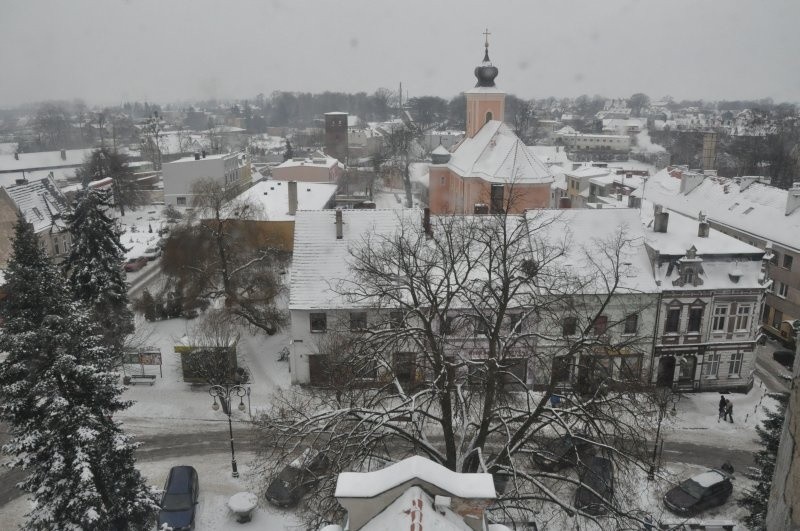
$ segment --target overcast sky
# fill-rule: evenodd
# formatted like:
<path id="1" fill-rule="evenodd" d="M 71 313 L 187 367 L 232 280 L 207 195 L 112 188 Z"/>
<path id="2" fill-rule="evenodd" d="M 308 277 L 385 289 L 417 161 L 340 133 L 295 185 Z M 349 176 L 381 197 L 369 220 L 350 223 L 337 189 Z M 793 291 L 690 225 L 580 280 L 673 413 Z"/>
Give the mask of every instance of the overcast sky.
<path id="1" fill-rule="evenodd" d="M 144 100 L 162 102 L 212 98 L 245 98 L 277 90 L 373 92 L 378 87 L 396 88 L 401 80 L 410 96 L 431 94 L 449 98 L 474 84 L 473 67 L 483 58 L 483 27 L 490 28 L 490 57 L 499 69 L 498 86 L 523 98 L 601 94 L 612 98 L 643 91 L 655 99 L 668 94 L 677 99 L 737 99 L 771 97 L 778 101 L 800 101 L 800 0 L 616 0 L 554 1 L 308 0 L 131 0 L 3 1 L 0 11 L 0 107 L 31 101 L 82 98 L 89 104 Z"/>

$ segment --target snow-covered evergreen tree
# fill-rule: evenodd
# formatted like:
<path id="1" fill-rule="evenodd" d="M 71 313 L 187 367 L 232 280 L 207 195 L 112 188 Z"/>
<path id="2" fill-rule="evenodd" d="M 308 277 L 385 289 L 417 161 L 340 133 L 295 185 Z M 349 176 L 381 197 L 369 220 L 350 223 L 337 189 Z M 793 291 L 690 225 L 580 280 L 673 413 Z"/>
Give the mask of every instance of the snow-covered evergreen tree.
<path id="1" fill-rule="evenodd" d="M 760 474 L 754 488 L 748 490 L 739 501 L 739 505 L 749 510 L 750 514 L 743 518 L 749 529 L 757 530 L 766 529 L 766 513 L 775 466 L 788 400 L 788 396 L 783 394 L 770 394 L 778 403 L 777 410 L 763 409 L 767 417 L 762 421 L 762 426 L 757 426 L 756 430 L 763 448 L 755 453 L 755 461 Z"/>
<path id="2" fill-rule="evenodd" d="M 78 201 L 73 211 L 67 218 L 72 244 L 65 266 L 67 271 L 68 283 L 74 299 L 82 302 L 91 310 L 104 333 L 104 338 L 114 354 L 120 354 L 125 337 L 134 331 L 133 314 L 128 305 L 128 300 L 125 274 L 120 265 L 123 260 L 125 249 L 120 241 L 120 233 L 114 219 L 107 214 L 111 210 L 109 193 L 101 190 L 86 190 Z"/>
<path id="3" fill-rule="evenodd" d="M 2 449 L 11 456 L 10 465 L 25 470 L 28 474 L 17 486 L 31 494 L 34 504 L 24 528 L 37 530 L 140 529 L 150 526 L 157 507 L 154 494 L 135 467 L 134 452 L 136 446 L 112 418 L 113 414 L 128 407 L 130 403 L 120 400 L 119 376 L 113 369 L 113 361 L 90 313 L 80 303 L 71 301 L 61 271 L 52 265 L 40 247 L 31 227 L 22 219 L 15 226 L 12 256 L 5 273 L 9 299 L 4 312 L 5 322 L 0 339 L 0 350 L 8 354 L 0 366 L 0 418 L 10 425 L 11 439 Z"/>

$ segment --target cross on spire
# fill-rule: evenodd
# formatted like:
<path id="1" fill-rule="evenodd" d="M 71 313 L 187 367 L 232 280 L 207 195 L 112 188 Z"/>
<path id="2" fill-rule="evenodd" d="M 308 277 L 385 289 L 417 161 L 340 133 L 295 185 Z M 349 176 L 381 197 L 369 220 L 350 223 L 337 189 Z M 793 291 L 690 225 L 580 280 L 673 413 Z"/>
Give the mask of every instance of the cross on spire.
<path id="1" fill-rule="evenodd" d="M 488 40 L 488 36 L 492 34 L 489 32 L 488 31 L 488 26 L 482 34 L 485 36 L 485 46 L 487 49 L 489 45 Z"/>

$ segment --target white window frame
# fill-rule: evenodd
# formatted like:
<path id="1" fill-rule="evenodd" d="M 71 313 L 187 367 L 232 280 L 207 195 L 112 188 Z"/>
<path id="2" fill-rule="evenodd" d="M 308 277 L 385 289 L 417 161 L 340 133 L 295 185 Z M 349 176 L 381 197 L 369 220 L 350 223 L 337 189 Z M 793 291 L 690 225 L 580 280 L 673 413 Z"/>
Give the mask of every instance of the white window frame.
<path id="1" fill-rule="evenodd" d="M 717 378 L 718 374 L 720 359 L 720 353 L 708 353 L 704 361 L 703 370 L 703 376 L 706 378 Z"/>
<path id="2" fill-rule="evenodd" d="M 735 352 L 731 354 L 729 362 L 728 377 L 740 377 L 743 361 L 743 352 Z"/>
<path id="3" fill-rule="evenodd" d="M 750 319 L 752 315 L 752 305 L 738 305 L 735 317 L 735 323 L 734 330 L 738 332 L 743 331 L 748 331 L 750 323 Z"/>
<path id="4" fill-rule="evenodd" d="M 727 322 L 729 315 L 730 306 L 728 304 L 715 306 L 712 317 L 712 326 L 711 328 L 712 332 L 724 332 Z"/>
<path id="5" fill-rule="evenodd" d="M 785 283 L 778 281 L 776 281 L 777 286 L 777 290 L 776 293 L 778 297 L 786 299 L 788 295 L 788 285 Z"/>

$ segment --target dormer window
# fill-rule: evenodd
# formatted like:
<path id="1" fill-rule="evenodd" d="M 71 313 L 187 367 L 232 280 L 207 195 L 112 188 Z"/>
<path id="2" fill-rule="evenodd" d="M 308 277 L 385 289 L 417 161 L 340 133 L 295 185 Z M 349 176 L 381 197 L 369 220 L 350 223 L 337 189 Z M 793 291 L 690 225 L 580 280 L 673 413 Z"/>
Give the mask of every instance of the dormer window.
<path id="1" fill-rule="evenodd" d="M 695 274 L 693 269 L 688 269 L 685 271 L 684 278 L 684 282 L 687 284 L 693 284 L 694 280 Z"/>

